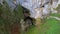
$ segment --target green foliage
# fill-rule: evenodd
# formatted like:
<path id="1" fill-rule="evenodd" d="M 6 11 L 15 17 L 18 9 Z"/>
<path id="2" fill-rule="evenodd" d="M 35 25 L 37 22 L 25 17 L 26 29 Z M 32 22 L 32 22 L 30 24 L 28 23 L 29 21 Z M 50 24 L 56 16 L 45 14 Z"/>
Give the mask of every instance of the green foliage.
<path id="1" fill-rule="evenodd" d="M 14 12 L 18 18 L 23 19 L 23 10 L 21 6 L 19 4 Z"/>
<path id="2" fill-rule="evenodd" d="M 9 6 L 6 2 L 4 2 L 4 5 L 0 6 L 0 34 L 2 34 L 4 32 L 4 34 L 7 34 L 7 33 L 9 34 L 8 32 L 10 32 L 10 30 L 12 25 L 16 24 L 16 25 L 19 25 L 20 28 L 20 20 L 23 19 L 23 10 L 22 7 L 19 5 L 19 6 L 17 6 L 17 8 L 12 13 L 11 10 L 10 10 L 11 8 Z M 3 29 L 2 31 L 1 29 Z M 3 27 L 3 28 L 2 28 Z"/>

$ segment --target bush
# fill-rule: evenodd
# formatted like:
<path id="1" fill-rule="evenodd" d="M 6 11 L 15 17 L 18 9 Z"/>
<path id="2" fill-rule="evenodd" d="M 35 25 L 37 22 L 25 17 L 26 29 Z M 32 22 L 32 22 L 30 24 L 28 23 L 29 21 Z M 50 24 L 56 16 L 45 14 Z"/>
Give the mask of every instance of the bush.
<path id="1" fill-rule="evenodd" d="M 4 2 L 4 5 L 0 6 L 0 22 L 1 24 L 0 25 L 1 27 L 0 28 L 2 28 L 3 29 L 3 31 L 0 29 L 1 31 L 0 32 L 2 31 L 2 33 L 5 32 L 5 34 L 8 34 L 6 32 L 11 32 L 11 29 L 13 25 L 13 28 L 15 27 L 16 28 L 14 25 L 18 26 L 19 29 L 21 29 L 20 20 L 23 19 L 23 10 L 22 7 L 20 5 L 19 6 L 17 6 L 17 8 L 12 13 L 9 6 L 6 2 Z M 2 28 L 3 25 L 3 28 Z M 20 31 L 22 31 L 20 30 Z"/>

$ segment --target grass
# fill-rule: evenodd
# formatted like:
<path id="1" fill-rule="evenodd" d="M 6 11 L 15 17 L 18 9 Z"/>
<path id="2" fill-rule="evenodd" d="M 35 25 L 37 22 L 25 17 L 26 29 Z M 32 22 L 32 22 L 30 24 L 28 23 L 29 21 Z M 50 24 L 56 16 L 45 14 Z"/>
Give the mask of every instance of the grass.
<path id="1" fill-rule="evenodd" d="M 51 18 L 52 19 L 47 19 L 47 22 L 43 25 L 43 29 L 44 27 L 46 29 L 44 33 L 44 30 L 43 33 L 48 34 L 60 34 L 59 30 L 60 32 L 60 21 L 59 21 L 55 19 Z"/>
<path id="2" fill-rule="evenodd" d="M 37 34 L 41 31 L 39 30 L 34 26 L 32 26 L 27 32 L 27 34 Z"/>
<path id="3" fill-rule="evenodd" d="M 55 19 L 51 18 L 52 19 L 46 19 L 46 23 L 45 23 L 39 27 L 41 27 L 41 29 L 39 31 L 36 27 L 32 26 L 34 27 L 30 28 L 30 30 L 28 30 L 27 34 L 60 34 L 60 21 L 59 21 Z"/>
<path id="4" fill-rule="evenodd" d="M 49 15 L 53 16 L 58 17 L 60 18 L 60 14 L 58 13 L 54 13 Z"/>

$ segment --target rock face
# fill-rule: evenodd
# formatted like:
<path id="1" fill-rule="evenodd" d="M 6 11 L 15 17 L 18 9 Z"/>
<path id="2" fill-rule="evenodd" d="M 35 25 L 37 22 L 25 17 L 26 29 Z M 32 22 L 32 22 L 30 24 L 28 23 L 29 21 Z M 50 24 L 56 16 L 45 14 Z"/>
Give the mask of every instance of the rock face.
<path id="1" fill-rule="evenodd" d="M 60 11 L 57 11 L 60 9 L 60 8 L 58 8 L 57 7 L 59 7 L 60 2 L 60 0 L 54 0 L 52 3 L 51 9 L 52 13 L 58 13 Z M 58 10 L 55 10 L 57 8 Z"/>
<path id="2" fill-rule="evenodd" d="M 4 5 L 3 4 L 3 0 L 0 0 L 0 4 Z"/>
<path id="3" fill-rule="evenodd" d="M 40 12 L 41 6 L 45 6 L 43 7 L 43 11 L 41 11 L 41 12 L 43 12 L 43 13 L 49 13 L 50 11 L 47 11 L 47 10 L 50 10 L 50 9 L 48 9 L 50 7 L 52 12 L 54 13 L 55 12 L 57 11 L 52 8 L 56 8 L 58 5 L 59 4 L 60 0 L 9 0 L 7 1 L 7 0 L 5 0 L 9 5 L 11 7 L 12 11 L 14 10 L 15 7 L 16 7 L 16 5 L 20 4 L 22 6 L 30 10 L 31 17 L 36 18 L 36 17 L 38 18 L 36 15 L 40 16 L 40 14 L 39 15 L 37 13 Z M 40 8 L 39 10 L 36 11 L 35 9 L 37 9 Z M 49 5 L 49 7 L 47 5 Z M 15 5 L 15 4 L 17 4 Z M 55 11 L 53 12 L 53 11 Z M 50 4 L 49 4 L 50 3 Z M 51 4 L 52 3 L 52 4 Z M 47 6 L 47 7 L 46 6 Z"/>
<path id="4" fill-rule="evenodd" d="M 11 8 L 12 12 L 16 6 L 17 5 L 19 4 L 24 7 L 30 10 L 31 17 L 36 18 L 37 16 L 36 16 L 39 11 L 39 10 L 36 11 L 35 9 L 41 8 L 41 6 L 45 6 L 43 7 L 43 11 L 42 12 L 44 12 L 45 11 L 46 14 L 46 9 L 45 8 L 48 8 L 51 7 L 51 11 L 54 13 L 53 11 L 57 12 L 53 8 L 56 8 L 58 6 L 58 4 L 60 4 L 60 0 L 5 0 L 9 5 Z M 48 3 L 52 3 L 52 5 L 49 6 L 49 7 L 46 7 L 47 5 L 49 5 Z M 47 11 L 48 13 L 49 11 Z M 1 1 L 2 1 L 2 0 Z M 1 3 L 1 2 L 0 2 Z M 47 9 L 48 10 L 48 9 Z M 39 15 L 40 16 L 40 15 Z"/>

